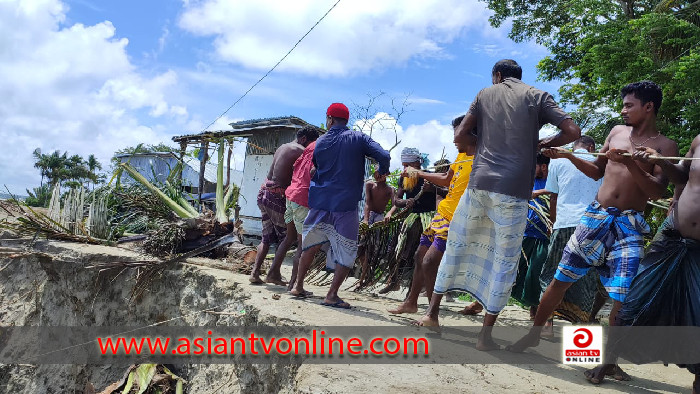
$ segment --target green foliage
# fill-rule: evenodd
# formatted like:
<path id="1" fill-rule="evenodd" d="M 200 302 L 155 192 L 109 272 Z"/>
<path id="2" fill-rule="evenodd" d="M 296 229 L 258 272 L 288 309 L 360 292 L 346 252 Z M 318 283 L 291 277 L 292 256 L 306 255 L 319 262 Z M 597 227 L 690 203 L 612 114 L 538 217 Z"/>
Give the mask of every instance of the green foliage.
<path id="1" fill-rule="evenodd" d="M 514 41 L 534 40 L 548 48 L 551 54 L 538 63 L 539 79 L 546 81 L 561 80 L 565 82 L 559 91 L 563 102 L 577 105 L 580 111 L 590 114 L 601 108 L 618 110 L 621 106 L 620 88 L 629 83 L 642 80 L 652 80 L 663 86 L 664 100 L 658 119 L 658 125 L 663 133 L 678 142 L 682 155 L 686 152 L 700 125 L 700 2 L 695 1 L 577 0 L 562 2 L 555 0 L 521 1 L 484 0 L 495 13 L 490 19 L 491 24 L 497 27 L 507 20 L 512 20 L 512 28 L 509 35 Z M 589 132 L 599 143 L 618 116 L 594 116 Z"/>
<path id="2" fill-rule="evenodd" d="M 41 185 L 44 186 L 45 177 L 51 187 L 57 184 L 62 184 L 71 188 L 75 188 L 92 182 L 93 185 L 99 182 L 103 179 L 96 171 L 102 168 L 101 164 L 97 160 L 94 155 L 90 155 L 87 161 L 78 155 L 74 155 L 68 156 L 68 152 L 61 152 L 57 150 L 50 154 L 43 154 L 39 148 L 34 150 L 33 155 L 35 160 L 34 167 L 40 170 L 41 176 Z"/>
<path id="3" fill-rule="evenodd" d="M 28 206 L 37 207 L 48 207 L 49 202 L 51 198 L 51 187 L 47 184 L 34 189 L 31 192 L 28 188 L 26 190 L 28 197 L 24 201 Z"/>
<path id="4" fill-rule="evenodd" d="M 644 215 L 646 221 L 650 227 L 650 233 L 646 238 L 646 242 L 648 246 L 648 244 L 661 226 L 664 221 L 667 217 L 667 210 L 658 207 L 654 207 L 650 205 L 647 205 L 647 209 L 645 210 Z M 668 192 L 671 194 L 673 193 L 670 191 Z"/>
<path id="5" fill-rule="evenodd" d="M 133 184 L 125 187 L 119 187 L 111 190 L 112 199 L 110 201 L 110 209 L 113 213 L 112 226 L 114 229 L 114 237 L 117 238 L 127 233 L 143 233 L 161 228 L 173 219 L 173 214 L 171 209 L 159 198 L 141 184 Z"/>
<path id="6" fill-rule="evenodd" d="M 162 142 L 158 144 L 140 144 L 134 147 L 128 147 L 117 150 L 114 154 L 111 160 L 112 163 L 115 168 L 119 165 L 120 161 L 117 156 L 129 154 L 146 153 L 165 152 L 178 153 L 179 149 L 168 145 Z"/>

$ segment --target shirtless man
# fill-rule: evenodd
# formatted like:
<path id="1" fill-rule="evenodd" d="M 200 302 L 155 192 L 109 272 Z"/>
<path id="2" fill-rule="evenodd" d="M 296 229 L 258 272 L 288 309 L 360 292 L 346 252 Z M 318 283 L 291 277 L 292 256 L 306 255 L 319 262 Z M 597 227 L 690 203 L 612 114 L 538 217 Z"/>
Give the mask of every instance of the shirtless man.
<path id="1" fill-rule="evenodd" d="M 671 210 L 671 214 L 664 224 L 668 227 L 676 229 L 681 236 L 674 242 L 684 242 L 689 246 L 684 258 L 684 263 L 697 266 L 700 261 L 700 160 L 686 160 L 676 165 L 667 160 L 651 159 L 661 153 L 645 147 L 646 148 L 638 148 L 637 156 L 640 160 L 649 161 L 660 166 L 669 178 L 676 186 L 676 192 L 674 196 L 677 200 Z M 686 366 L 695 376 L 692 394 L 700 394 L 700 364 Z M 700 134 L 694 138 L 686 157 L 700 159 Z M 700 322 L 700 317 L 694 316 L 695 321 L 685 323 L 699 326 Z M 662 234 L 661 238 L 655 238 L 655 242 L 663 242 L 666 235 Z M 601 369 L 598 377 L 604 376 L 606 371 Z M 678 282 L 674 281 L 668 284 L 675 286 Z M 700 300 L 688 300 L 700 303 Z"/>
<path id="2" fill-rule="evenodd" d="M 384 213 L 389 201 L 393 198 L 394 192 L 393 188 L 386 183 L 387 175 L 381 175 L 375 171 L 373 175 L 375 182 L 367 182 L 365 185 L 365 204 L 363 222 L 368 225 L 384 220 Z"/>
<path id="3" fill-rule="evenodd" d="M 377 222 L 384 221 L 384 213 L 389 202 L 393 197 L 394 193 L 394 189 L 386 183 L 387 175 L 381 175 L 375 171 L 373 175 L 375 182 L 366 182 L 364 190 L 365 198 L 363 221 L 365 225 L 369 226 Z M 366 237 L 369 233 L 365 232 L 358 244 L 358 257 L 361 263 L 362 272 L 366 272 L 367 267 L 366 244 Z"/>
<path id="4" fill-rule="evenodd" d="M 262 239 L 257 248 L 256 260 L 249 281 L 254 284 L 261 284 L 265 282 L 283 286 L 287 285 L 280 273 L 281 261 L 275 261 L 269 270 L 264 282 L 260 278 L 260 270 L 271 244 L 278 244 L 285 239 L 286 228 L 284 216 L 286 209 L 285 189 L 291 184 L 294 163 L 300 157 L 307 146 L 318 138 L 318 132 L 315 128 L 305 127 L 296 132 L 296 140 L 282 145 L 276 151 L 265 182 L 261 187 L 257 198 L 257 202 L 261 212 L 262 228 Z"/>
<path id="5" fill-rule="evenodd" d="M 571 285 L 586 274 L 591 267 L 597 267 L 602 282 L 614 302 L 610 315 L 610 325 L 616 325 L 616 316 L 635 276 L 644 253 L 644 235 L 650 231 L 642 215 L 648 200 L 661 198 L 668 184 L 668 180 L 660 165 L 644 162 L 629 155 L 639 147 L 648 147 L 665 156 L 678 156 L 677 143 L 660 134 L 656 126 L 656 118 L 662 99 L 662 89 L 653 82 L 644 81 L 626 85 L 621 91 L 623 106 L 621 113 L 625 125 L 615 126 L 610 132 L 600 152 L 606 154 L 590 162 L 562 149 L 546 149 L 545 154 L 552 158 L 566 158 L 585 174 L 595 180 L 605 177 L 595 200 L 587 209 L 564 251 L 555 276 L 542 296 L 530 333 L 506 349 L 513 352 L 523 352 L 526 348 L 538 345 L 542 328 Z M 617 366 L 612 372 L 618 380 L 630 378 Z"/>
<path id="6" fill-rule="evenodd" d="M 700 326 L 700 318 L 697 314 L 699 300 L 693 296 L 681 296 L 689 292 L 693 294 L 697 289 L 682 288 L 682 284 L 689 285 L 698 283 L 686 274 L 697 270 L 700 263 L 700 162 L 688 160 L 676 164 L 664 159 L 654 159 L 662 153 L 647 147 L 639 147 L 633 156 L 639 161 L 658 165 L 676 187 L 674 195 L 677 201 L 670 210 L 669 216 L 659 229 L 648 249 L 648 253 L 640 264 L 640 273 L 632 284 L 627 298 L 618 314 L 617 324 L 624 325 L 666 326 L 670 324 L 692 326 Z M 606 364 L 586 372 L 587 379 L 595 384 L 601 383 L 606 375 L 614 370 L 615 364 Z M 700 394 L 700 364 L 685 365 L 695 376 L 693 387 L 693 394 Z M 686 157 L 700 159 L 700 134 L 693 141 Z M 678 259 L 682 259 L 679 265 L 669 263 Z M 668 318 L 669 310 L 673 313 L 672 323 Z M 635 347 L 635 342 L 625 345 Z M 673 287 L 672 291 L 667 290 L 669 286 Z M 686 269 L 677 269 L 680 265 Z"/>

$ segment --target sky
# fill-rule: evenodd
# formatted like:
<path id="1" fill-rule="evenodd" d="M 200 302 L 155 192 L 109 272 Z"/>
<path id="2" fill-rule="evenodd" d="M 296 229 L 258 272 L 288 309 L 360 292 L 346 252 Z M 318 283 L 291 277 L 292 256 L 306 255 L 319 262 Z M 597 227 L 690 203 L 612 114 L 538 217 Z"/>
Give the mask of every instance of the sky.
<path id="1" fill-rule="evenodd" d="M 39 147 L 44 154 L 57 150 L 86 157 L 93 153 L 107 170 L 112 153 L 125 147 L 163 142 L 174 146 L 171 137 L 200 132 L 213 122 L 211 130 L 229 130 L 231 121 L 292 115 L 317 125 L 325 121 L 325 110 L 331 102 L 344 102 L 351 110 L 352 124 L 362 125 L 363 116 L 378 120 L 371 136 L 387 149 L 400 142 L 392 151 L 392 168 L 398 168 L 401 148 L 418 147 L 434 162 L 444 153 L 451 161 L 456 156 L 450 121 L 465 112 L 478 91 L 491 84 L 490 71 L 496 60 L 513 57 L 523 68 L 523 81 L 555 94 L 559 84 L 537 81 L 535 66 L 548 52 L 534 42 L 514 43 L 508 38 L 509 24 L 496 29 L 488 24 L 489 10 L 477 0 L 407 0 L 397 1 L 341 0 L 281 64 L 223 117 L 219 116 L 272 67 L 338 0 L 122 0 L 118 1 L 74 0 L 0 0 L 0 135 L 5 148 L 0 159 L 0 185 L 19 195 L 40 184 L 40 173 L 33 165 L 32 152 Z M 243 169 L 244 147 L 239 143 L 233 160 L 237 169 Z M 359 111 L 377 96 L 371 111 Z"/>

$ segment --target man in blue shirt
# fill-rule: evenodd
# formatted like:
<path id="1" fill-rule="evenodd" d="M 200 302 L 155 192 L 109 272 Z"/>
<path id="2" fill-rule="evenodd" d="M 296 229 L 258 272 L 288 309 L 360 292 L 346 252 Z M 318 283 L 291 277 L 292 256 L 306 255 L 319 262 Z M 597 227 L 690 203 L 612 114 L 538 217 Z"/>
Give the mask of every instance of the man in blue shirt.
<path id="1" fill-rule="evenodd" d="M 547 257 L 540 276 L 540 284 L 543 291 L 553 279 L 562 256 L 564 248 L 573 234 L 587 207 L 595 198 L 602 181 L 590 178 L 576 168 L 572 162 L 564 158 L 553 159 L 549 167 L 549 174 L 545 188 L 550 193 L 550 216 L 553 223 L 553 231 Z M 601 284 L 598 273 L 594 270 L 590 270 L 585 276 L 571 286 L 566 292 L 563 300 L 555 309 L 558 316 L 575 324 L 580 323 L 594 322 L 596 315 L 607 299 L 607 294 Z M 595 156 L 584 154 L 596 151 L 595 141 L 589 136 L 585 135 L 573 143 L 573 148 L 575 153 L 585 160 L 591 161 L 595 160 Z M 542 334 L 549 336 L 553 335 L 553 320 L 549 319 Z"/>
<path id="2" fill-rule="evenodd" d="M 303 288 L 305 276 L 317 251 L 322 250 L 327 252 L 326 266 L 334 271 L 334 277 L 328 293 L 322 305 L 348 309 L 350 305 L 338 297 L 337 291 L 352 267 L 356 258 L 359 224 L 358 203 L 362 198 L 364 180 L 365 156 L 370 157 L 377 161 L 379 166 L 377 171 L 380 175 L 389 174 L 390 154 L 366 134 L 348 128 L 349 109 L 341 103 L 333 103 L 327 110 L 326 124 L 328 132 L 317 140 L 313 160 L 316 170 L 311 181 L 309 192 L 309 213 L 304 223 L 303 230 L 302 252 L 296 284 L 290 293 L 298 298 L 310 295 Z"/>
<path id="3" fill-rule="evenodd" d="M 539 279 L 542 267 L 547 257 L 549 242 L 549 230 L 542 217 L 548 209 L 548 203 L 540 196 L 547 193 L 545 186 L 547 182 L 548 170 L 550 159 L 542 154 L 538 154 L 535 180 L 533 190 L 533 198 L 529 203 L 528 217 L 523 242 L 517 277 L 511 296 L 526 306 L 530 308 L 530 318 L 534 319 L 542 290 Z"/>

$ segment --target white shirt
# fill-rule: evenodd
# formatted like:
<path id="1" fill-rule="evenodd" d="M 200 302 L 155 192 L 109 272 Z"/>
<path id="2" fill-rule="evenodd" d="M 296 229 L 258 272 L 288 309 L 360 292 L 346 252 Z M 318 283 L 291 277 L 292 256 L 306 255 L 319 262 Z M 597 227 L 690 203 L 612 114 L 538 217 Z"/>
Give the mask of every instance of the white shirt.
<path id="1" fill-rule="evenodd" d="M 548 170 L 547 182 L 545 188 L 548 191 L 558 194 L 556 210 L 556 220 L 553 226 L 554 229 L 573 227 L 577 226 L 587 207 L 591 203 L 595 200 L 599 188 L 602 183 L 602 178 L 597 181 L 590 178 L 576 168 L 574 164 L 567 159 L 556 159 L 551 161 Z M 576 155 L 585 160 L 592 161 L 596 158 L 591 155 Z M 574 152 L 588 152 L 584 149 L 578 149 Z"/>

